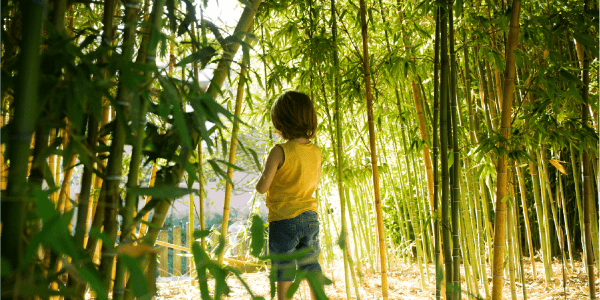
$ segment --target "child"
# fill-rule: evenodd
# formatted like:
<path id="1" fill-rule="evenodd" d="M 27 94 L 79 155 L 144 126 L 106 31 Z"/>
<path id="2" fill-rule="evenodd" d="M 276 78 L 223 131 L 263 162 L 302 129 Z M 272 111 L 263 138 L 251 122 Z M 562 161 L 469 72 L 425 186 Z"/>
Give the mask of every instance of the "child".
<path id="1" fill-rule="evenodd" d="M 321 169 L 321 151 L 319 147 L 312 143 L 310 139 L 314 138 L 317 127 L 317 118 L 313 103 L 306 94 L 295 91 L 287 91 L 278 97 L 271 108 L 271 119 L 276 132 L 288 142 L 281 144 L 277 144 L 271 150 L 266 162 L 262 176 L 256 186 L 256 190 L 261 194 L 267 193 L 266 204 L 269 211 L 268 217 L 269 227 L 269 254 L 289 254 L 308 247 L 312 248 L 306 257 L 296 261 L 288 261 L 272 260 L 272 266 L 277 275 L 277 294 L 279 300 L 285 300 L 285 293 L 293 281 L 296 265 L 301 269 L 320 276 L 322 272 L 318 259 L 320 251 L 319 244 L 319 228 L 317 199 L 313 195 L 319 184 Z M 316 299 L 314 291 L 311 285 L 311 299 Z"/>

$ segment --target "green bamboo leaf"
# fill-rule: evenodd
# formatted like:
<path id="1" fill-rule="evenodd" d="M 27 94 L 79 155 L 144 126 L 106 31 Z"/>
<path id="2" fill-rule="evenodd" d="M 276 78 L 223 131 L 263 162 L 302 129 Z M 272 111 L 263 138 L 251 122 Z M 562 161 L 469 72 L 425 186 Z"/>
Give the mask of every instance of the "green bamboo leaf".
<path id="1" fill-rule="evenodd" d="M 47 222 L 58 214 L 53 203 L 49 198 L 50 191 L 37 189 L 33 191 L 33 195 L 37 200 L 37 208 L 38 214 L 41 218 L 44 223 Z"/>
<path id="2" fill-rule="evenodd" d="M 235 170 L 242 171 L 245 170 L 240 167 L 230 163 L 224 160 L 220 159 L 217 159 L 215 160 L 223 164 L 228 167 L 232 167 Z"/>
<path id="3" fill-rule="evenodd" d="M 185 163 L 185 167 L 187 174 L 193 182 L 199 182 L 199 179 L 197 175 L 198 165 L 198 164 L 187 163 L 186 165 Z"/>
<path id="4" fill-rule="evenodd" d="M 276 282 L 277 272 L 272 268 L 271 267 L 271 271 L 269 274 L 270 292 L 271 299 L 273 299 L 275 297 L 276 291 Z"/>
<path id="5" fill-rule="evenodd" d="M 264 226 L 262 219 L 257 215 L 252 216 L 252 224 L 250 229 L 251 231 L 251 255 L 257 257 L 259 256 L 264 246 L 265 239 L 264 238 Z"/>
<path id="6" fill-rule="evenodd" d="M 188 64 L 196 61 L 200 61 L 201 63 L 200 69 L 204 69 L 206 66 L 210 61 L 216 54 L 216 50 L 212 47 L 211 46 L 207 46 L 192 54 L 184 58 L 178 63 L 177 62 L 176 66 L 184 66 Z"/>
<path id="7" fill-rule="evenodd" d="M 583 85 L 583 82 L 576 76 L 567 71 L 568 70 L 561 69 L 559 72 L 562 78 L 566 79 L 568 81 L 573 83 L 578 86 Z"/>
<path id="8" fill-rule="evenodd" d="M 147 295 L 150 293 L 146 278 L 140 266 L 139 260 L 128 256 L 120 256 L 119 258 L 125 265 L 129 271 L 130 275 L 130 280 L 132 280 L 132 287 L 135 297 L 141 297 Z M 146 276 L 150 276 L 149 274 Z"/>
<path id="9" fill-rule="evenodd" d="M 164 77 L 160 77 L 159 80 L 164 90 L 161 94 L 161 98 L 166 100 L 173 104 L 172 108 L 173 118 L 176 126 L 181 137 L 182 141 L 187 148 L 191 150 L 191 140 L 185 117 L 183 113 L 181 104 L 179 96 L 176 88 L 171 81 Z"/>
<path id="10" fill-rule="evenodd" d="M 198 230 L 193 233 L 194 240 L 195 239 L 200 239 L 206 237 L 210 234 L 211 231 L 209 230 Z"/>
<path id="11" fill-rule="evenodd" d="M 226 172 L 221 169 L 218 165 L 215 159 L 210 159 L 206 161 L 211 165 L 211 166 L 215 173 L 224 179 L 231 184 L 234 185 L 234 183 L 231 178 L 230 179 Z"/>
<path id="12" fill-rule="evenodd" d="M 206 253 L 201 247 L 198 243 L 192 243 L 192 254 L 193 254 L 199 281 L 199 285 L 201 294 L 201 298 L 204 300 L 209 300 L 213 299 L 209 293 L 207 281 L 206 270 L 207 266 L 210 262 L 210 259 Z"/>
<path id="13" fill-rule="evenodd" d="M 246 148 L 243 144 L 241 140 L 238 140 L 238 143 L 244 152 L 245 153 L 253 158 L 254 166 L 255 166 L 257 171 L 260 172 L 261 172 L 261 165 L 257 154 L 254 150 L 250 148 Z"/>
<path id="14" fill-rule="evenodd" d="M 333 283 L 331 280 L 319 273 L 313 272 L 309 272 L 306 277 L 316 296 L 318 300 L 324 300 L 329 299 L 326 295 L 323 288 L 323 285 L 329 285 Z"/>
<path id="15" fill-rule="evenodd" d="M 291 300 L 298 289 L 300 285 L 300 284 L 305 277 L 307 272 L 304 270 L 299 270 L 301 271 L 297 271 L 295 275 L 295 279 L 286 292 L 285 297 Z"/>

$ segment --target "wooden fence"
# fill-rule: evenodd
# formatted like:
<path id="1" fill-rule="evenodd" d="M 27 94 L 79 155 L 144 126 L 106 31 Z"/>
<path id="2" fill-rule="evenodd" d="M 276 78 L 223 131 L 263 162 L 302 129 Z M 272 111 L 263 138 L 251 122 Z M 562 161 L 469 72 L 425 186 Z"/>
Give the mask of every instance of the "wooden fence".
<path id="1" fill-rule="evenodd" d="M 180 276 L 189 272 L 191 266 L 192 258 L 184 255 L 191 253 L 190 247 L 183 246 L 182 239 L 182 228 L 178 225 L 165 230 L 161 230 L 155 245 L 159 246 L 158 252 L 159 258 L 159 264 L 158 268 L 160 277 Z M 243 272 L 255 272 L 261 269 L 265 269 L 268 267 L 263 263 L 254 263 L 252 258 L 241 254 L 239 250 L 233 252 L 235 256 L 224 258 L 224 262 L 228 265 L 237 268 Z M 169 232 L 172 232 L 172 242 L 169 241 Z M 169 255 L 169 249 L 172 249 L 172 255 Z M 245 246 L 245 241 L 240 243 Z M 194 277 L 194 271 L 190 274 Z M 181 267 L 185 265 L 185 270 Z M 189 244 L 187 241 L 185 244 Z"/>

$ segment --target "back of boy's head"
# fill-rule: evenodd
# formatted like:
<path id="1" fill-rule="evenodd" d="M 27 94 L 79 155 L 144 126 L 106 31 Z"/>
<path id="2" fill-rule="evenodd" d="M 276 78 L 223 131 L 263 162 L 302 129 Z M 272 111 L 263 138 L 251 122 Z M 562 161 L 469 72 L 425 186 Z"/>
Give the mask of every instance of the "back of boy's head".
<path id="1" fill-rule="evenodd" d="M 301 92 L 295 91 L 286 91 L 276 99 L 271 108 L 271 117 L 274 127 L 280 131 L 284 139 L 289 140 L 296 138 L 305 138 L 310 139 L 315 136 L 317 127 L 317 118 L 315 109 L 312 101 L 309 96 Z"/>

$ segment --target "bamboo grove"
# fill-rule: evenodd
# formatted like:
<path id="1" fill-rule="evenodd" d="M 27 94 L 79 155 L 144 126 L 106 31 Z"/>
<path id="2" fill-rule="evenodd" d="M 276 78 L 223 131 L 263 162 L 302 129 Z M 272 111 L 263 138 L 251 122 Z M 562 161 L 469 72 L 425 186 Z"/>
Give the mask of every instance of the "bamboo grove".
<path id="1" fill-rule="evenodd" d="M 224 277 L 236 271 L 223 267 L 223 253 L 210 258 L 205 251 L 205 192 L 205 173 L 213 172 L 225 183 L 222 232 L 227 233 L 234 184 L 232 175 L 244 157 L 249 170 L 256 170 L 266 149 L 274 143 L 268 111 L 274 98 L 285 89 L 306 91 L 317 105 L 320 123 L 316 142 L 323 150 L 322 180 L 317 195 L 322 226 L 321 240 L 325 265 L 343 262 L 347 299 L 358 298 L 365 271 L 381 274 L 382 299 L 388 299 L 387 275 L 398 260 L 418 266 L 422 288 L 435 284 L 436 299 L 501 298 L 507 288 L 515 300 L 518 292 L 526 300 L 525 265 L 530 263 L 534 278 L 554 283 L 552 264 L 558 259 L 569 273 L 582 261 L 590 299 L 597 299 L 596 275 L 600 268 L 598 128 L 598 1 L 441 0 L 279 1 L 242 0 L 243 11 L 234 28 L 215 25 L 205 13 L 209 1 L 146 0 L 100 1 L 52 0 L 2 0 L 2 150 L 0 159 L 2 176 L 2 299 L 83 299 L 88 287 L 101 299 L 150 299 L 155 292 L 156 252 L 153 247 L 170 208 L 177 198 L 199 196 L 200 202 L 188 201 L 190 215 L 200 215 L 198 227 L 190 217 L 189 243 L 203 300 L 227 293 Z M 266 143 L 253 149 L 238 136 L 248 132 L 257 132 Z M 208 294 L 207 271 L 220 283 Z M 69 199 L 74 180 L 81 188 L 77 199 Z M 210 80 L 204 85 L 199 73 L 209 74 Z M 81 177 L 72 174 L 81 165 Z"/>

